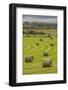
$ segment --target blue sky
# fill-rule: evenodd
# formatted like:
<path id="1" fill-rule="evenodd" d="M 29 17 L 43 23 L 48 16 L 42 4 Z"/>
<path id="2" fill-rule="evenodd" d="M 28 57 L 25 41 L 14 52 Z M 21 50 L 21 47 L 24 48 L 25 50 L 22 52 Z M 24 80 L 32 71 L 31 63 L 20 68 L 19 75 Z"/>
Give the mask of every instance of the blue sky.
<path id="1" fill-rule="evenodd" d="M 26 22 L 26 21 L 29 22 L 39 22 L 52 23 L 57 23 L 57 16 L 47 16 L 35 15 L 23 15 L 23 21 Z"/>

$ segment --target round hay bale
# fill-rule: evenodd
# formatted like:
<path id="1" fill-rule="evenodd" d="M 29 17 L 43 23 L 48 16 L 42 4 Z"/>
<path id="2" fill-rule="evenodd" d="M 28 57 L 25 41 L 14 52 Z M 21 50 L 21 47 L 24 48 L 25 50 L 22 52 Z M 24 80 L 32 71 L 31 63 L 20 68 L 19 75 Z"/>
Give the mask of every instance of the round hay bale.
<path id="1" fill-rule="evenodd" d="M 48 52 L 46 50 L 43 54 L 43 56 L 48 56 Z"/>
<path id="2" fill-rule="evenodd" d="M 41 38 L 40 41 L 43 41 Z"/>
<path id="3" fill-rule="evenodd" d="M 33 56 L 29 56 L 25 57 L 25 62 L 32 62 L 33 60 Z"/>
<path id="4" fill-rule="evenodd" d="M 48 34 L 48 37 L 51 38 L 51 34 Z"/>
<path id="5" fill-rule="evenodd" d="M 45 58 L 43 62 L 42 67 L 51 67 L 52 63 L 52 59 L 48 58 Z"/>
<path id="6" fill-rule="evenodd" d="M 37 46 L 39 46 L 39 43 L 36 43 Z"/>
<path id="7" fill-rule="evenodd" d="M 53 39 L 53 37 L 50 37 L 50 39 Z"/>
<path id="8" fill-rule="evenodd" d="M 51 43 L 50 46 L 53 46 L 53 43 Z"/>

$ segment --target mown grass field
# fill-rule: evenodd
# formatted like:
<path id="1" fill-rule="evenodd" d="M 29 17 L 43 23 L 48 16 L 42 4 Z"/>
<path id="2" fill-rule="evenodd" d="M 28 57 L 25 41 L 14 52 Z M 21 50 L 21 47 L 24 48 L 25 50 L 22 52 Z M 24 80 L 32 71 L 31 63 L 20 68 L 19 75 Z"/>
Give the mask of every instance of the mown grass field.
<path id="1" fill-rule="evenodd" d="M 52 40 L 50 37 L 46 36 L 23 36 L 23 49 L 22 47 L 23 51 L 22 49 L 24 57 L 23 58 L 22 63 L 23 61 L 23 66 L 22 64 L 23 68 L 22 72 L 24 75 L 35 74 L 46 74 L 53 73 L 57 73 L 57 38 L 54 34 L 52 37 L 54 38 Z M 46 51 L 48 51 L 48 54 L 50 55 L 46 56 L 52 59 L 52 66 L 50 67 L 43 68 L 42 65 L 44 57 L 45 58 L 47 58 L 43 56 L 43 53 Z M 25 57 L 29 55 L 32 55 L 34 58 L 32 62 L 26 63 L 25 61 Z M 36 43 L 40 43 L 39 44 L 37 47 Z M 50 46 L 51 43 L 53 43 L 53 46 Z M 39 40 L 42 39 L 42 41 Z"/>

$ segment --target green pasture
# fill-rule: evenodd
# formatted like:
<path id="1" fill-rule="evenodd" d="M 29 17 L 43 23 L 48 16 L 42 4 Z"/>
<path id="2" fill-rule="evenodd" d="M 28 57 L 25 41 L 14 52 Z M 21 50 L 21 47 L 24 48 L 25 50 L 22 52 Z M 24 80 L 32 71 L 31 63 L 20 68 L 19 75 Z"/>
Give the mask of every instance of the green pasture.
<path id="1" fill-rule="evenodd" d="M 57 73 L 57 38 L 54 34 L 52 37 L 54 38 L 52 40 L 50 37 L 46 36 L 23 36 L 22 41 L 23 44 L 22 47 L 23 45 L 22 49 L 23 55 L 21 56 L 24 56 L 22 60 L 22 65 L 23 63 L 22 67 L 23 65 L 22 70 L 22 74 L 26 75 L 33 74 L 46 74 L 53 73 Z M 43 56 L 43 53 L 46 51 L 48 51 L 49 56 L 47 56 L 48 57 L 52 59 L 52 66 L 50 67 L 43 68 L 42 65 L 44 57 L 45 59 L 47 57 L 45 56 Z M 34 57 L 33 61 L 28 63 L 28 61 L 26 64 L 25 59 L 25 57 L 28 56 L 30 55 Z M 53 46 L 50 46 L 51 43 L 53 43 Z M 36 43 L 40 44 L 37 46 Z M 42 41 L 39 40 L 42 39 Z"/>

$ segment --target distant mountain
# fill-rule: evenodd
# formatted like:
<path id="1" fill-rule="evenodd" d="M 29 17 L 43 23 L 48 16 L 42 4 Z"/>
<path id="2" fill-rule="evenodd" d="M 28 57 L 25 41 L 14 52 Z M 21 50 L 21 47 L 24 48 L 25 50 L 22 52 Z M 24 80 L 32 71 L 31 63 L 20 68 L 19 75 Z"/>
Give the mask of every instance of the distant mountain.
<path id="1" fill-rule="evenodd" d="M 38 22 L 24 22 L 23 24 L 23 28 L 36 28 L 34 29 L 38 28 L 42 28 L 45 29 L 46 28 L 50 28 L 51 29 L 52 28 L 57 29 L 57 24 L 55 23 L 50 23 Z"/>

